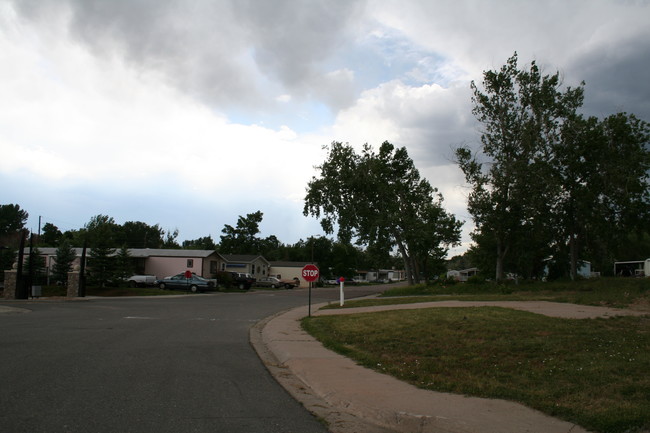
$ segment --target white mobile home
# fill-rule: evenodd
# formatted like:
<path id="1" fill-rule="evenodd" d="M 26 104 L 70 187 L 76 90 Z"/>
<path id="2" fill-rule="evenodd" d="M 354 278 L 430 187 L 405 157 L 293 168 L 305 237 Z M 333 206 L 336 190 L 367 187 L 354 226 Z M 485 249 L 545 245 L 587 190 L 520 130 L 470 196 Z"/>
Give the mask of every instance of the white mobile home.
<path id="1" fill-rule="evenodd" d="M 645 260 L 635 261 L 625 261 L 615 262 L 614 267 L 614 273 L 616 276 L 639 277 L 645 276 L 650 277 L 650 258 Z"/>

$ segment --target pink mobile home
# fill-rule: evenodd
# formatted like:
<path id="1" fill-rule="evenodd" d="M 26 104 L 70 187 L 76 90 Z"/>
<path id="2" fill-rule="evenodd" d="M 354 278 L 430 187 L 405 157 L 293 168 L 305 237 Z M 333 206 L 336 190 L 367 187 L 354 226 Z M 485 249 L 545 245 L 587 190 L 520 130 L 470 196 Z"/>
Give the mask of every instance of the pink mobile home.
<path id="1" fill-rule="evenodd" d="M 128 249 L 129 253 L 135 263 L 135 273 L 140 274 L 155 275 L 158 280 L 168 276 L 175 275 L 188 270 L 206 278 L 214 278 L 215 273 L 225 267 L 225 259 L 214 250 L 189 250 L 167 249 Z M 38 249 L 45 260 L 46 273 L 49 275 L 55 262 L 56 248 L 43 247 Z M 82 248 L 74 248 L 76 256 L 73 266 L 78 270 L 82 252 Z M 87 258 L 90 257 L 91 249 L 87 250 Z M 26 247 L 25 254 L 30 253 Z"/>
<path id="2" fill-rule="evenodd" d="M 213 250 L 188 250 L 166 249 L 129 249 L 131 256 L 144 264 L 144 273 L 148 275 L 154 275 L 159 279 L 178 274 L 188 270 L 206 278 L 214 278 L 216 272 L 221 269 L 225 260 L 220 254 Z"/>

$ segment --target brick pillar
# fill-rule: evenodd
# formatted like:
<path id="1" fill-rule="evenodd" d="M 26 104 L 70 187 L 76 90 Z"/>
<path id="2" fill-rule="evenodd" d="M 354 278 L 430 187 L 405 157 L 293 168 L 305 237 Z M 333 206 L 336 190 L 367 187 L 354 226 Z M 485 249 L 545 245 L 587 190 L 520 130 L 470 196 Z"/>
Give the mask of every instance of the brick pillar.
<path id="1" fill-rule="evenodd" d="M 69 272 L 67 282 L 67 297 L 79 297 L 80 279 L 80 272 Z"/>
<path id="2" fill-rule="evenodd" d="M 4 299 L 16 299 L 17 270 L 7 270 L 3 272 L 5 276 L 4 283 L 4 290 L 3 295 Z"/>

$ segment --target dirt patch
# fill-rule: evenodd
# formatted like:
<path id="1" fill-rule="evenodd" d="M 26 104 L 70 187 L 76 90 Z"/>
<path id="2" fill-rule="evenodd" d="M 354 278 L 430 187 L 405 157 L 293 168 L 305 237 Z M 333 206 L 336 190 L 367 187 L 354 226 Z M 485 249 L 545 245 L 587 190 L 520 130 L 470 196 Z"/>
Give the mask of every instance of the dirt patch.
<path id="1" fill-rule="evenodd" d="M 650 298 L 648 297 L 641 297 L 643 298 L 638 298 L 635 302 L 631 304 L 629 308 L 636 311 L 650 312 Z"/>

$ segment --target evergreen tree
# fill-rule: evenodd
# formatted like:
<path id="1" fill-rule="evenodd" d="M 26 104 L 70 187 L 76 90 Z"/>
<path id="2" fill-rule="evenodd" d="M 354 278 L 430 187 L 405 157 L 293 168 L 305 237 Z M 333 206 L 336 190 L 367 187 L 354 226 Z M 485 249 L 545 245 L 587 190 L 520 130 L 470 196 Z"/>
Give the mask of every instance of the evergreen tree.
<path id="1" fill-rule="evenodd" d="M 73 263 L 76 257 L 76 252 L 69 242 L 70 241 L 64 239 L 60 243 L 56 251 L 55 263 L 52 270 L 54 281 L 58 283 L 67 283 L 68 273 L 73 270 Z"/>
<path id="2" fill-rule="evenodd" d="M 115 263 L 115 270 L 111 278 L 118 284 L 116 285 L 121 285 L 128 278 L 133 275 L 134 271 L 134 264 L 132 258 L 126 245 L 123 245 L 117 252 L 114 259 Z"/>

